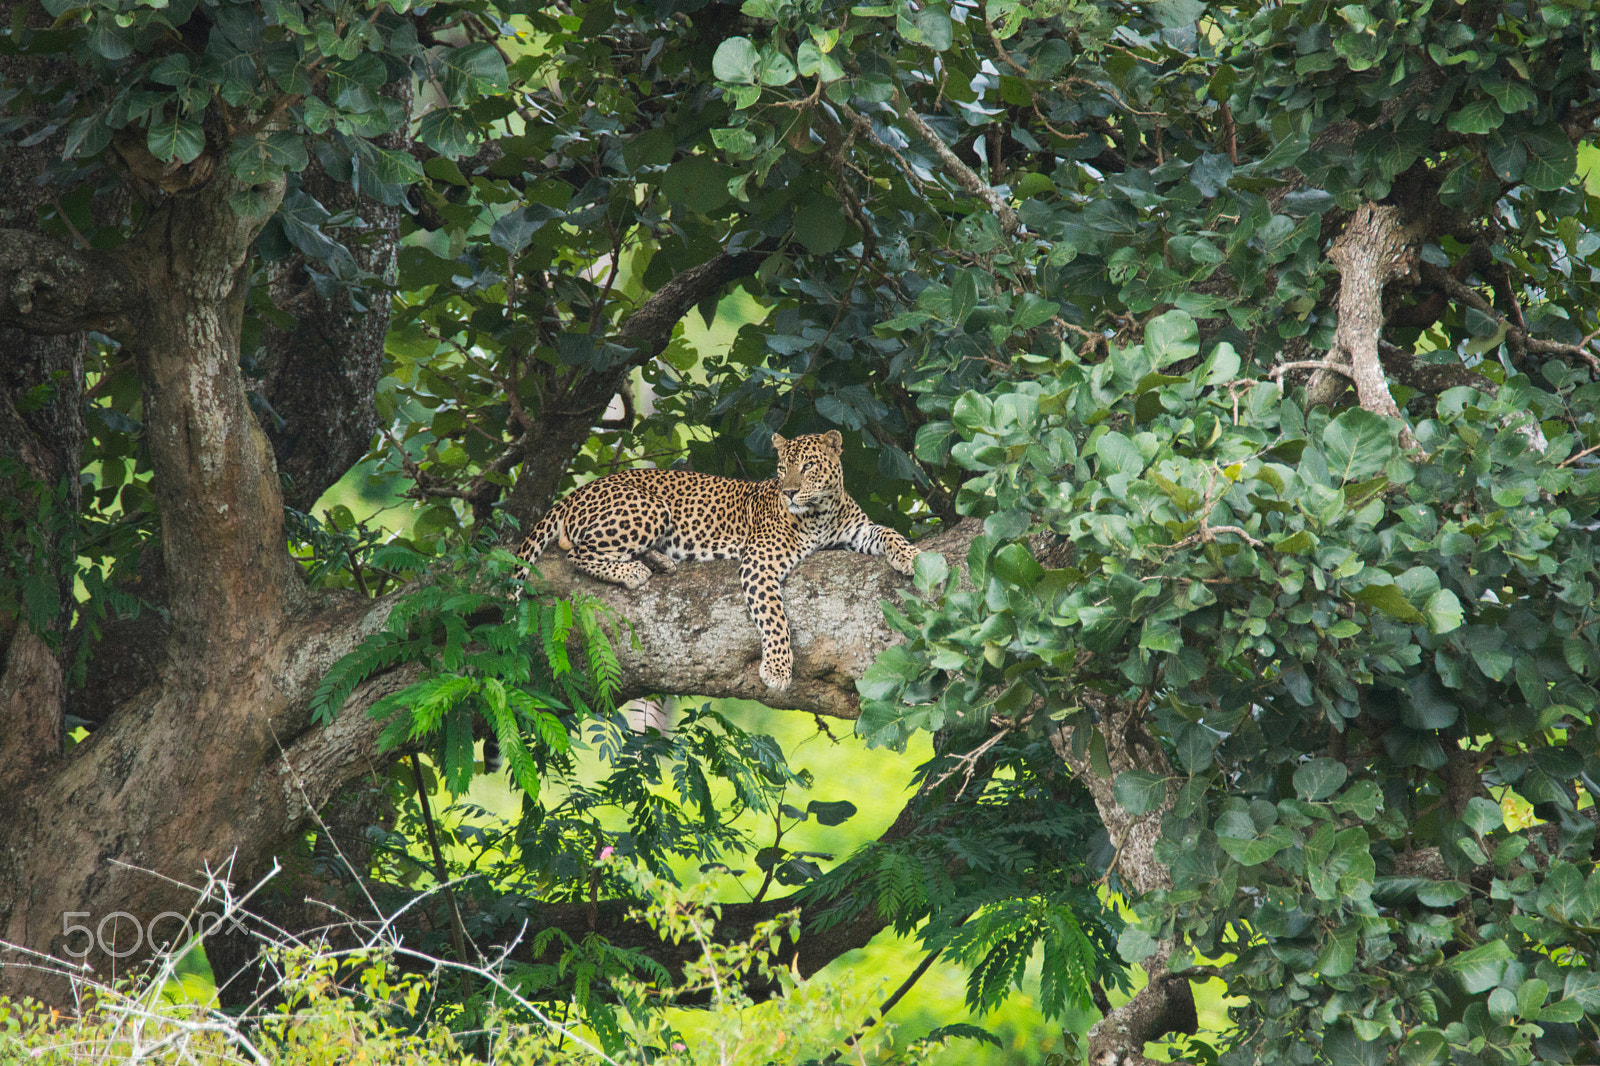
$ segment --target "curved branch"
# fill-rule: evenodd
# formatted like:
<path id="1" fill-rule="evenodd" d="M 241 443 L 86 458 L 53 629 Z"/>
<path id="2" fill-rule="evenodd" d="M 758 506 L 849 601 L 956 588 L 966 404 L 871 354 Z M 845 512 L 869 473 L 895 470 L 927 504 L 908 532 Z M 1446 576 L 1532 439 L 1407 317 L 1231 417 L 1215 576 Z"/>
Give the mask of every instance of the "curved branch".
<path id="1" fill-rule="evenodd" d="M 899 115 L 909 125 L 931 146 L 946 172 L 964 189 L 983 200 L 999 219 L 1003 233 L 1011 237 L 1022 228 L 1020 218 L 992 187 L 987 184 L 951 150 L 921 116 L 916 113 L 908 100 L 903 99 Z"/>
<path id="2" fill-rule="evenodd" d="M 1414 223 L 1406 223 L 1398 206 L 1362 204 L 1327 254 L 1341 273 L 1338 324 L 1331 347 L 1335 359 L 1348 360 L 1362 408 L 1397 419 L 1400 413 L 1389 391 L 1377 344 L 1384 321 L 1382 301 L 1384 286 L 1414 269 L 1414 247 L 1420 228 Z"/>
<path id="3" fill-rule="evenodd" d="M 1085 690 L 1082 699 L 1096 711 L 1110 773 L 1097 773 L 1087 745 L 1074 744 L 1072 730 L 1059 730 L 1050 738 L 1055 749 L 1089 788 L 1102 821 L 1116 847 L 1115 869 L 1134 897 L 1172 888 L 1170 869 L 1154 855 L 1162 833 L 1162 821 L 1178 800 L 1177 781 L 1161 748 L 1143 728 L 1141 709 Z M 1151 980 L 1127 1002 L 1108 1013 L 1087 1032 L 1088 1063 L 1110 1062 L 1130 1066 L 1153 1066 L 1154 1062 L 1143 1055 L 1144 1044 L 1169 1032 L 1193 1033 L 1199 1029 L 1192 988 L 1186 975 L 1167 973 L 1167 964 L 1177 944 L 1167 939 L 1141 964 Z M 1117 774 L 1134 769 L 1148 770 L 1168 778 L 1164 799 L 1155 809 L 1141 815 L 1129 815 L 1115 798 L 1114 783 Z"/>

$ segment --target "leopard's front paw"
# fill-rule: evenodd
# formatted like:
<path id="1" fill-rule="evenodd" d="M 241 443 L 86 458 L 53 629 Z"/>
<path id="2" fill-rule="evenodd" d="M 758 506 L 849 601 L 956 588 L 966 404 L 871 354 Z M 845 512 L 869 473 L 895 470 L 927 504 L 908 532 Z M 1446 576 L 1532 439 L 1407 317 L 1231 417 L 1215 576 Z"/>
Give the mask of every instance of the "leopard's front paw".
<path id="1" fill-rule="evenodd" d="M 905 553 L 892 556 L 890 560 L 892 567 L 898 572 L 908 576 L 914 573 L 916 557 L 921 553 L 913 549 Z M 936 555 L 940 554 L 935 552 L 929 552 L 925 554 Z"/>
<path id="2" fill-rule="evenodd" d="M 787 655 L 775 655 L 768 657 L 764 656 L 759 669 L 761 680 L 771 689 L 780 691 L 789 688 L 792 678 L 792 658 Z"/>

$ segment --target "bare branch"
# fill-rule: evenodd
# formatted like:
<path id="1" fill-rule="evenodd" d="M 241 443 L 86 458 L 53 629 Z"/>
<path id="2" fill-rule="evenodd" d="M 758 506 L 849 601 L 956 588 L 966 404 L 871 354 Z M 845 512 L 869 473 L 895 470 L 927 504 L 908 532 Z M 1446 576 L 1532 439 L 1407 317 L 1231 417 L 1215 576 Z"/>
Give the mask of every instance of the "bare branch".
<path id="1" fill-rule="evenodd" d="M 1395 419 L 1401 415 L 1389 391 L 1377 344 L 1383 324 L 1382 298 L 1385 285 L 1414 269 L 1414 243 L 1420 231 L 1416 224 L 1404 222 L 1399 207 L 1369 204 L 1360 206 L 1327 254 L 1340 270 L 1339 322 L 1331 347 L 1337 362 L 1348 360 L 1360 403 L 1366 409 Z"/>
<path id="2" fill-rule="evenodd" d="M 963 188 L 984 201 L 1000 221 L 1002 232 L 1011 237 L 1021 229 L 1021 221 L 1014 210 L 946 145 L 938 135 L 914 109 L 909 100 L 902 98 L 899 114 L 934 150 L 947 174 Z"/>

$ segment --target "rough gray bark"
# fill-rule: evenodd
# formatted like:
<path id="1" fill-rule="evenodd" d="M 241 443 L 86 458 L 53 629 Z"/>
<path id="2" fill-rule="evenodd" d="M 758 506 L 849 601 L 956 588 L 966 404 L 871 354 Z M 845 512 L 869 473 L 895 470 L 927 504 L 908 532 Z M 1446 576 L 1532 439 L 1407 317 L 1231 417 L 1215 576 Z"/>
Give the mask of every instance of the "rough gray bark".
<path id="1" fill-rule="evenodd" d="M 1386 285 L 1415 269 L 1415 242 L 1420 234 L 1420 227 L 1407 221 L 1401 208 L 1388 205 L 1364 204 L 1355 212 L 1327 254 L 1340 271 L 1338 323 L 1329 354 L 1337 362 L 1349 364 L 1361 407 L 1389 417 L 1401 417 L 1389 390 L 1378 347 L 1384 320 L 1382 297 Z M 1328 371 L 1318 371 L 1308 386 L 1307 399 L 1313 405 L 1331 402 L 1345 387 L 1343 378 Z"/>
<path id="2" fill-rule="evenodd" d="M 1162 831 L 1162 821 L 1178 799 L 1177 780 L 1161 747 L 1143 728 L 1141 710 L 1088 692 L 1082 697 L 1097 712 L 1109 773 L 1097 773 L 1084 745 L 1075 745 L 1071 730 L 1060 731 L 1051 738 L 1057 751 L 1089 788 L 1116 852 L 1114 867 L 1135 897 L 1172 887 L 1169 869 L 1154 856 Z M 1192 988 L 1185 976 L 1167 973 L 1167 963 L 1178 944 L 1159 940 L 1156 952 L 1142 962 L 1150 981 L 1124 1005 L 1108 1012 L 1086 1035 L 1087 1062 L 1129 1066 L 1155 1066 L 1143 1053 L 1144 1045 L 1170 1032 L 1194 1033 L 1198 1023 Z M 1124 810 L 1115 798 L 1113 786 L 1117 775 L 1137 768 L 1168 777 L 1165 799 L 1153 810 L 1137 817 Z"/>

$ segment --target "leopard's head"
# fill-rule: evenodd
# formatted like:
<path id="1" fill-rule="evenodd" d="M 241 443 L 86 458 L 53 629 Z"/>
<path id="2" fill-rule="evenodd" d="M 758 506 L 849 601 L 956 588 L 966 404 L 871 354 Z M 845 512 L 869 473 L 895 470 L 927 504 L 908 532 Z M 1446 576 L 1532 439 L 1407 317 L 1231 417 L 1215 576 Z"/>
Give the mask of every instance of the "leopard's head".
<path id="1" fill-rule="evenodd" d="M 778 458 L 777 478 L 786 506 L 791 513 L 802 516 L 832 509 L 843 492 L 843 482 L 841 461 L 842 437 L 837 430 L 821 434 L 805 435 L 789 440 L 775 433 L 771 438 Z"/>

